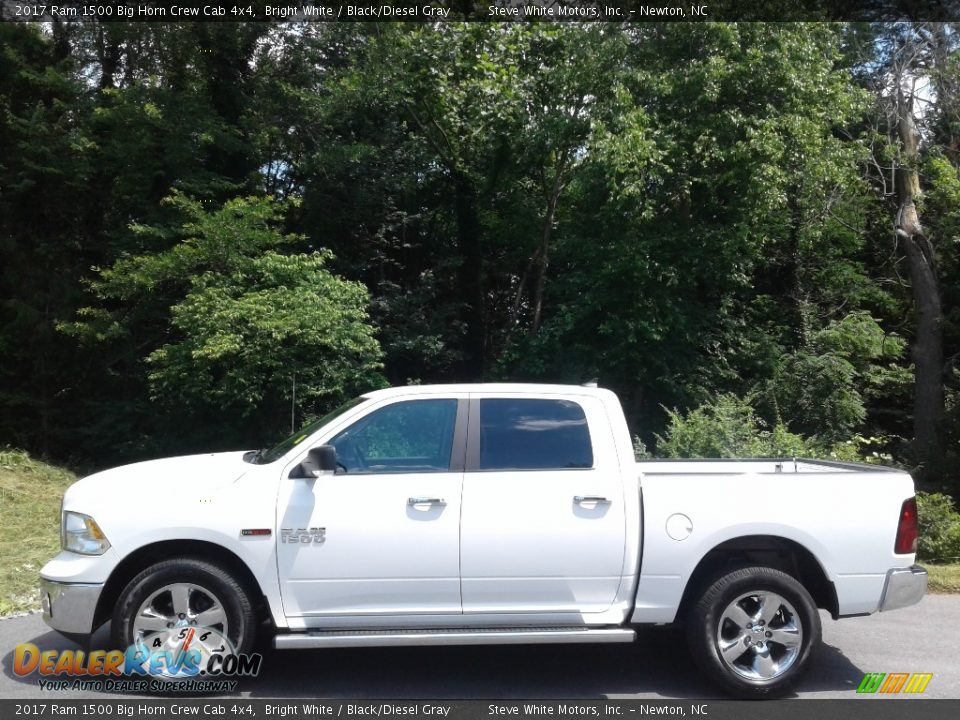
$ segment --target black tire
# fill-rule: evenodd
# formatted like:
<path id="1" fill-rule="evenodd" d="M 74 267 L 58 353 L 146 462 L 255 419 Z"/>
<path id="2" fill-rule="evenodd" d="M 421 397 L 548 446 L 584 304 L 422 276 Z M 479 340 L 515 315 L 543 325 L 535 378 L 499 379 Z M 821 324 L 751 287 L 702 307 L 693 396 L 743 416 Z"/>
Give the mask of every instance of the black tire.
<path id="1" fill-rule="evenodd" d="M 746 699 L 757 699 L 779 697 L 789 692 L 805 673 L 821 642 L 821 622 L 814 602 L 804 587 L 791 576 L 769 567 L 748 567 L 728 572 L 708 582 L 687 615 L 687 640 L 694 661 L 710 680 L 731 695 Z M 741 610 L 747 618 L 742 627 L 734 622 L 734 618 L 741 618 Z M 769 616 L 774 605 L 778 608 L 767 625 L 763 615 Z M 721 655 L 721 643 L 727 654 L 727 660 Z"/>
<path id="2" fill-rule="evenodd" d="M 112 621 L 112 639 L 115 647 L 123 649 L 135 642 L 134 626 L 135 616 L 141 605 L 154 593 L 168 585 L 186 583 L 207 590 L 220 601 L 227 620 L 227 636 L 237 653 L 249 652 L 256 635 L 256 617 L 247 589 L 230 573 L 207 561 L 191 558 L 161 561 L 147 568 L 133 578 L 122 591 L 114 610 Z"/>

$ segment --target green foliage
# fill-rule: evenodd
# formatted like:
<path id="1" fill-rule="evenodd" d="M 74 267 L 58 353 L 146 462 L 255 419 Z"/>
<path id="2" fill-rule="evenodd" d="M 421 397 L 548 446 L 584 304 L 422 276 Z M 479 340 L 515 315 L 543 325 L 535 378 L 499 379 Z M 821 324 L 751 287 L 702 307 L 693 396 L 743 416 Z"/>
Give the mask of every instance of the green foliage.
<path id="1" fill-rule="evenodd" d="M 668 409 L 669 424 L 664 434 L 656 436 L 656 453 L 658 457 L 677 458 L 700 458 L 789 457 L 816 455 L 815 445 L 802 437 L 792 433 L 779 423 L 769 430 L 747 401 L 728 394 L 722 394 L 710 402 L 684 413 Z"/>
<path id="2" fill-rule="evenodd" d="M 804 344 L 777 362 L 771 379 L 760 384 L 762 394 L 771 412 L 782 414 L 794 430 L 807 435 L 816 435 L 826 441 L 835 442 L 850 437 L 866 418 L 865 395 L 875 388 L 883 388 L 888 392 L 891 385 L 907 381 L 893 363 L 903 355 L 905 344 L 901 338 L 888 335 L 874 318 L 863 310 L 846 315 L 809 334 Z"/>
<path id="3" fill-rule="evenodd" d="M 918 542 L 918 558 L 924 560 L 946 562 L 960 560 L 960 514 L 956 511 L 953 498 L 945 494 L 918 492 L 917 498 L 920 536 Z"/>
<path id="4" fill-rule="evenodd" d="M 325 267 L 329 254 L 285 256 L 271 251 L 238 265 L 226 276 L 208 270 L 197 276 L 183 301 L 171 307 L 172 325 L 183 339 L 160 347 L 146 358 L 152 369 L 149 378 L 155 397 L 173 402 L 213 404 L 245 415 L 255 412 L 272 393 L 289 400 L 289 379 L 295 379 L 301 404 L 308 405 L 320 399 L 338 399 L 358 389 L 379 385 L 380 351 L 366 318 L 367 293 L 362 286 L 335 278 Z"/>
<path id="5" fill-rule="evenodd" d="M 598 376 L 624 396 L 633 422 L 648 433 L 665 422 L 660 406 L 692 407 L 725 390 L 742 396 L 799 374 L 796 390 L 784 399 L 804 431 L 826 419 L 828 436 L 840 439 L 866 421 L 860 365 L 846 359 L 853 351 L 824 353 L 810 344 L 819 332 L 873 305 L 886 294 L 870 281 L 860 256 L 866 241 L 859 229 L 873 207 L 858 173 L 863 147 L 838 137 L 853 130 L 868 100 L 839 65 L 839 34 L 829 26 L 710 25 L 694 27 L 631 28 L 632 43 L 623 61 L 630 72 L 617 76 L 610 93 L 611 114 L 595 124 L 583 147 L 585 158 L 569 189 L 570 203 L 558 222 L 549 315 L 537 337 L 517 339 L 500 355 L 500 375 L 578 380 Z M 802 392 L 811 376 L 835 403 L 821 414 Z M 776 416 L 776 401 L 762 409 L 768 422 Z"/>
<path id="6" fill-rule="evenodd" d="M 638 436 L 633 436 L 633 448 L 634 456 L 637 461 L 652 459 L 654 456 L 647 447 L 643 440 Z"/>
<path id="7" fill-rule="evenodd" d="M 319 401 L 330 403 L 383 382 L 379 373 L 381 352 L 366 317 L 367 293 L 361 284 L 340 279 L 326 269 L 331 253 L 284 254 L 280 251 L 300 240 L 277 230 L 286 206 L 263 197 L 236 198 L 211 211 L 178 193 L 169 200 L 186 218 L 179 229 L 181 240 L 167 251 L 128 257 L 101 271 L 91 287 L 101 301 L 128 307 L 162 300 L 170 312 L 164 342 L 146 355 L 152 397 L 168 407 L 203 416 L 222 415 L 228 427 L 272 408 L 277 422 L 284 402 L 289 403 L 295 379 L 298 405 L 309 408 Z M 67 327 L 70 331 L 99 341 L 126 334 L 133 317 L 101 307 L 84 312 L 87 319 Z M 138 233 L 155 233 L 157 229 L 140 227 Z"/>
<path id="8" fill-rule="evenodd" d="M 39 25 L 0 22 L 0 258 L 0 434 L 1 439 L 48 453 L 70 437 L 69 409 L 78 401 L 91 359 L 60 337 L 53 326 L 57 318 L 70 314 L 82 300 L 81 276 L 93 250 L 81 241 L 87 231 L 86 217 L 77 209 L 89 202 L 92 164 L 89 131 L 84 122 L 90 109 L 76 72 L 75 63 L 55 40 L 41 32 Z"/>
<path id="9" fill-rule="evenodd" d="M 904 462 L 910 440 L 913 371 L 907 351 L 915 321 L 901 248 L 890 235 L 890 172 L 895 153 L 875 108 L 887 79 L 884 38 L 938 28 L 785 23 L 335 25 L 92 23 L 0 27 L 0 438 L 45 454 L 101 465 L 200 448 L 264 445 L 287 421 L 294 373 L 302 415 L 321 412 L 356 387 L 390 383 L 502 379 L 600 383 L 619 392 L 634 431 L 650 444 L 657 432 L 677 454 L 805 454 Z M 958 35 L 949 31 L 930 62 L 931 93 L 924 99 L 921 213 L 936 250 L 942 294 L 946 397 L 944 478 L 953 492 L 960 462 L 960 241 L 960 180 L 956 151 Z"/>
<path id="10" fill-rule="evenodd" d="M 634 439 L 636 457 L 696 458 L 803 457 L 839 461 L 891 464 L 893 459 L 884 449 L 891 443 L 887 438 L 856 435 L 846 440 L 830 443 L 818 437 L 806 437 L 788 430 L 786 423 L 779 420 L 771 427 L 760 417 L 749 401 L 730 394 L 722 394 L 685 413 L 667 409 L 669 423 L 663 435 L 656 435 L 656 451 L 652 456 L 639 438 Z"/>
<path id="11" fill-rule="evenodd" d="M 959 496 L 954 478 L 960 478 L 960 355 L 957 350 L 960 346 L 960 165 L 956 153 L 938 149 L 926 158 L 924 172 L 927 188 L 924 200 L 926 215 L 932 219 L 927 223 L 931 236 L 936 238 L 942 290 L 944 347 L 948 366 L 944 374 L 946 407 L 943 429 L 946 452 L 941 475 Z M 955 136 L 960 136 L 960 124 L 955 120 Z M 960 60 L 960 53 L 953 57 L 954 67 Z M 954 101 L 960 108 L 960 97 L 955 97 Z"/>

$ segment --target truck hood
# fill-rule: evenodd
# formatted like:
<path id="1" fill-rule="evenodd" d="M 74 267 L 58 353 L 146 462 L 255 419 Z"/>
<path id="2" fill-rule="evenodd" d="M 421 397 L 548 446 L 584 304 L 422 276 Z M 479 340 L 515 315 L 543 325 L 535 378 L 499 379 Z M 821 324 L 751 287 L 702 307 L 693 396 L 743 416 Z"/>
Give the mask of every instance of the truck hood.
<path id="1" fill-rule="evenodd" d="M 70 486 L 64 496 L 64 507 L 83 511 L 83 507 L 108 500 L 116 500 L 133 496 L 145 501 L 150 497 L 161 500 L 179 496 L 195 497 L 199 494 L 208 493 L 233 483 L 245 474 L 253 466 L 243 461 L 244 450 L 166 458 L 129 464 L 96 473 L 82 479 Z"/>

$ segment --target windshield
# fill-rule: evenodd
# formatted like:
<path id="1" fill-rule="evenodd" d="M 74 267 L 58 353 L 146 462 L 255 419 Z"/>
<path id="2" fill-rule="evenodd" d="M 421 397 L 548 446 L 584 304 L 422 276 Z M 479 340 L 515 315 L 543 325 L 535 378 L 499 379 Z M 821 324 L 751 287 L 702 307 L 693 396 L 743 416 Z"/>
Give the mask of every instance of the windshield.
<path id="1" fill-rule="evenodd" d="M 301 429 L 268 450 L 261 453 L 255 460 L 258 464 L 266 464 L 275 461 L 312 434 L 318 429 L 346 411 L 366 401 L 365 397 L 359 397 L 351 400 L 325 415 L 306 423 Z"/>

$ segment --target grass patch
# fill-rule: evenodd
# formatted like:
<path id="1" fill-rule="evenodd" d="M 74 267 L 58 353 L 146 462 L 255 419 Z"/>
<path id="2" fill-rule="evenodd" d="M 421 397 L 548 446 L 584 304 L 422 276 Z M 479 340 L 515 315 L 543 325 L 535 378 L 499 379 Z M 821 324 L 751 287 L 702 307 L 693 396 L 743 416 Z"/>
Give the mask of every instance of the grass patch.
<path id="1" fill-rule="evenodd" d="M 960 593 L 960 563 L 942 564 L 929 564 L 920 562 L 925 567 L 929 574 L 928 581 L 928 587 L 930 592 L 941 593 Z"/>
<path id="2" fill-rule="evenodd" d="M 3 448 L 0 452 L 0 615 L 39 608 L 39 600 L 37 586 L 39 570 L 59 550 L 59 513 L 63 492 L 77 478 L 69 471 L 31 459 L 27 453 Z"/>

